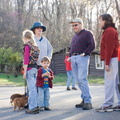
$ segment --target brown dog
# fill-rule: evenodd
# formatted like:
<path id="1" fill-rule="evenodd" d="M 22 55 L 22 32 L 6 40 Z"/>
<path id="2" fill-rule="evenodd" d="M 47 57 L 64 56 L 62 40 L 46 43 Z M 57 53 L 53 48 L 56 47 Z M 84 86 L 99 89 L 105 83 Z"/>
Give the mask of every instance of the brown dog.
<path id="1" fill-rule="evenodd" d="M 15 98 L 20 98 L 25 96 L 25 94 L 13 94 L 12 96 L 11 94 L 10 101 L 11 105 L 12 103 L 13 102 Z"/>
<path id="2" fill-rule="evenodd" d="M 13 102 L 14 104 L 14 112 L 17 107 L 18 107 L 18 110 L 20 110 L 20 108 L 24 108 L 25 105 L 28 101 L 28 96 L 24 96 L 20 98 L 15 98 Z"/>

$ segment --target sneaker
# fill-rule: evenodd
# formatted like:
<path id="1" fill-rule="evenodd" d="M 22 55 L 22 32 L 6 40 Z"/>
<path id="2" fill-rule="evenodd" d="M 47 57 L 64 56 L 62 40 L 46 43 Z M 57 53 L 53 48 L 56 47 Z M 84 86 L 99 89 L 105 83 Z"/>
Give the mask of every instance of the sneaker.
<path id="1" fill-rule="evenodd" d="M 77 90 L 77 88 L 76 87 L 72 87 L 72 90 Z"/>
<path id="2" fill-rule="evenodd" d="M 66 90 L 71 90 L 68 86 Z"/>
<path id="3" fill-rule="evenodd" d="M 44 110 L 49 111 L 50 111 L 52 110 L 48 107 L 44 107 Z"/>
<path id="4" fill-rule="evenodd" d="M 88 110 L 92 109 L 92 104 L 90 103 L 84 103 L 83 108 L 82 106 L 83 110 Z"/>
<path id="5" fill-rule="evenodd" d="M 28 109 L 24 112 L 27 114 L 35 114 L 39 113 L 39 109 L 37 108 L 35 108 L 31 110 Z"/>
<path id="6" fill-rule="evenodd" d="M 120 106 L 116 106 L 111 108 L 114 110 L 115 111 L 120 111 Z"/>
<path id="7" fill-rule="evenodd" d="M 82 101 L 80 104 L 76 104 L 75 107 L 78 108 L 82 108 L 84 104 L 84 100 L 82 100 Z"/>
<path id="8" fill-rule="evenodd" d="M 103 107 L 96 109 L 96 112 L 112 112 L 113 110 L 111 105 L 107 107 Z"/>
<path id="9" fill-rule="evenodd" d="M 44 107 L 38 107 L 39 111 L 44 111 Z"/>

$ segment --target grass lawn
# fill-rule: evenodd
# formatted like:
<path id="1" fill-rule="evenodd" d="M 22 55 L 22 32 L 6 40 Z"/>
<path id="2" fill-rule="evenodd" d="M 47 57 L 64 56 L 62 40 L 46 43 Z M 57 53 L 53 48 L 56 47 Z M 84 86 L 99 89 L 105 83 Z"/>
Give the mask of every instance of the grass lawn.
<path id="1" fill-rule="evenodd" d="M 24 81 L 24 80 L 21 75 L 16 78 L 15 79 L 14 75 L 10 74 L 6 74 L 0 73 L 0 86 L 23 86 L 25 82 Z"/>
<path id="2" fill-rule="evenodd" d="M 9 74 L 0 73 L 0 86 L 24 86 L 25 81 L 22 77 L 22 75 L 20 75 L 16 78 L 13 76 L 15 75 Z M 66 74 L 58 74 L 60 75 L 55 75 L 55 79 L 54 77 L 53 84 L 56 85 L 66 85 L 66 82 L 67 78 Z M 89 76 L 88 79 L 90 84 L 103 84 L 104 82 L 102 77 L 100 78 L 101 77 Z"/>
<path id="3" fill-rule="evenodd" d="M 66 82 L 67 78 L 66 74 L 58 74 L 60 75 L 56 75 L 54 80 L 54 84 L 61 85 L 66 85 Z M 104 84 L 104 82 L 103 77 L 89 76 L 88 79 L 89 83 L 92 84 Z"/>

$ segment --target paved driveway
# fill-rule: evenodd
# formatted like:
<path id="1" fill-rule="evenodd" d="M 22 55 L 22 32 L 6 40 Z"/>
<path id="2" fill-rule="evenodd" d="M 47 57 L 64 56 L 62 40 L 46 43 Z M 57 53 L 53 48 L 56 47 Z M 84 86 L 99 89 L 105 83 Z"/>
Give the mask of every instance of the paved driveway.
<path id="1" fill-rule="evenodd" d="M 29 114 L 25 114 L 24 110 L 20 111 L 13 111 L 13 107 L 10 105 L 10 101 L 9 98 L 12 94 L 17 93 L 24 93 L 24 88 L 22 87 L 0 87 L 0 120 L 120 120 L 120 111 L 116 112 L 117 111 L 106 113 L 108 112 L 102 113 L 95 112 L 95 109 L 99 107 L 103 102 L 104 98 L 104 87 L 102 86 L 90 86 L 92 96 L 93 100 L 93 105 L 94 109 L 85 111 L 79 108 L 75 108 L 74 106 L 75 104 L 80 102 L 80 92 L 81 91 L 77 90 L 66 91 L 66 87 L 64 86 L 56 86 L 52 89 L 51 90 L 51 100 L 50 98 L 51 107 L 49 107 L 53 110 L 49 111 L 43 111 L 38 114 L 33 115 Z M 115 99 L 115 102 L 117 102 L 117 99 Z"/>

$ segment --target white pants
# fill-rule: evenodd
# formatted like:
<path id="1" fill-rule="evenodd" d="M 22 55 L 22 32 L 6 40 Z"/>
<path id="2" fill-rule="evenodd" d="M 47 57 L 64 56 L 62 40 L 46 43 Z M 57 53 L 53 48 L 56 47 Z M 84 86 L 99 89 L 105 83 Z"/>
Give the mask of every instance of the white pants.
<path id="1" fill-rule="evenodd" d="M 107 106 L 115 104 L 114 103 L 114 96 L 115 90 L 117 95 L 118 101 L 118 105 L 120 105 L 120 94 L 118 90 L 118 84 L 119 82 L 118 79 L 119 81 L 118 76 L 118 58 L 116 57 L 114 58 L 112 58 L 110 62 L 110 70 L 108 73 L 105 69 L 104 81 L 105 79 L 105 101 L 103 105 L 101 105 L 107 107 Z"/>

